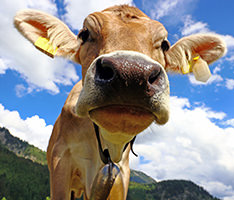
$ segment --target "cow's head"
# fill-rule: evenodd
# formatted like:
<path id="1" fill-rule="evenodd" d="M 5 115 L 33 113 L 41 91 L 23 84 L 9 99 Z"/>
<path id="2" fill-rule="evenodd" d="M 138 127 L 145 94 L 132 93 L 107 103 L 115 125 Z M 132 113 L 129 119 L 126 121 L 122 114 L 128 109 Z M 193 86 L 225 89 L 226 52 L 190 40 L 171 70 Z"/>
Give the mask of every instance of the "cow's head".
<path id="1" fill-rule="evenodd" d="M 70 59 L 82 65 L 83 85 L 83 89 L 77 102 L 76 110 L 79 117 L 88 117 L 99 126 L 104 144 L 110 151 L 111 156 L 114 161 L 119 161 L 125 144 L 130 141 L 139 133 L 149 126 L 154 121 L 160 125 L 167 123 L 169 116 L 169 84 L 166 71 L 172 71 L 180 73 L 189 65 L 192 72 L 195 58 L 205 63 L 210 64 L 222 56 L 225 51 L 225 44 L 217 35 L 205 34 L 194 35 L 183 38 L 171 47 L 167 39 L 167 32 L 164 26 L 157 21 L 151 19 L 136 8 L 124 5 L 112 7 L 100 12 L 96 12 L 91 14 L 85 19 L 83 27 L 77 37 L 72 33 L 65 24 L 56 18 L 39 11 L 31 10 L 26 10 L 18 13 L 15 18 L 15 25 L 19 31 L 42 51 L 51 56 L 62 56 Z M 40 46 L 44 41 L 44 47 Z"/>

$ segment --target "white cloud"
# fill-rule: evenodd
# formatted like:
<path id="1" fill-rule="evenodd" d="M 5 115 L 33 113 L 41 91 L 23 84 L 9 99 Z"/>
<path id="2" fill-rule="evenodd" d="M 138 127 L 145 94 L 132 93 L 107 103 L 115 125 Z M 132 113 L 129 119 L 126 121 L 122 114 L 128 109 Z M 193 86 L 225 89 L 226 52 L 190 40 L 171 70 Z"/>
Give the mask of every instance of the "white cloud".
<path id="1" fill-rule="evenodd" d="M 177 0 L 172 1 L 170 0 L 165 0 L 163 1 L 161 0 L 157 2 L 157 6 L 155 4 L 155 7 L 157 7 L 157 12 L 156 10 L 155 13 L 155 18 L 158 19 L 162 18 L 162 17 L 166 16 L 170 13 L 171 13 L 172 10 L 175 10 L 176 6 L 178 6 L 178 3 L 181 1 Z"/>
<path id="2" fill-rule="evenodd" d="M 77 30 L 81 29 L 83 25 L 83 21 L 89 14 L 93 12 L 100 11 L 111 6 L 123 4 L 128 4 L 132 5 L 134 1 L 130 0 L 102 0 L 98 1 L 94 0 L 86 1 L 88 0 L 65 0 L 66 9 L 67 13 L 65 15 L 65 20 L 72 28 Z"/>
<path id="3" fill-rule="evenodd" d="M 234 36 L 230 35 L 222 35 L 222 37 L 226 43 L 228 50 L 233 50 L 234 48 Z"/>
<path id="4" fill-rule="evenodd" d="M 215 32 L 209 29 L 209 25 L 207 23 L 199 21 L 195 21 L 192 17 L 191 15 L 187 15 L 182 21 L 183 21 L 184 25 L 182 29 L 181 28 L 181 33 L 184 37 L 185 36 L 198 33 L 215 33 Z M 228 50 L 229 51 L 234 49 L 234 36 L 230 35 L 223 35 L 219 34 L 225 42 Z"/>
<path id="5" fill-rule="evenodd" d="M 224 200 L 233 200 L 234 194 L 233 187 L 230 185 L 226 185 L 220 182 L 216 181 L 212 181 L 208 182 L 202 183 L 202 185 L 205 185 L 207 190 L 210 191 L 216 191 L 216 193 L 218 196 L 222 196 L 222 194 L 224 194 L 229 195 L 225 197 Z"/>
<path id="6" fill-rule="evenodd" d="M 203 105 L 203 106 L 196 108 L 197 109 L 202 109 L 202 112 L 203 110 L 206 114 L 206 117 L 210 119 L 212 119 L 223 120 L 226 116 L 227 115 L 223 112 L 217 112 L 213 111 L 209 108 L 208 108 Z"/>
<path id="7" fill-rule="evenodd" d="M 39 91 L 41 90 L 35 87 L 34 89 L 32 86 L 31 86 L 27 88 L 22 84 L 19 84 L 15 86 L 15 90 L 17 98 L 18 97 L 22 97 L 26 95 L 31 93 L 32 91 L 37 90 L 35 91 Z"/>
<path id="8" fill-rule="evenodd" d="M 225 120 L 226 114 L 222 112 L 216 112 L 203 106 L 201 107 L 191 106 L 189 100 L 185 98 L 171 97 L 171 116 L 169 121 L 165 126 L 160 126 L 153 124 L 146 130 L 138 136 L 134 147 L 135 152 L 140 156 L 144 158 L 147 162 L 140 162 L 140 158 L 133 158 L 131 154 L 130 166 L 135 169 L 144 171 L 158 180 L 173 179 L 186 179 L 191 180 L 202 186 L 214 195 L 221 197 L 229 197 L 234 195 L 234 163 L 233 159 L 234 155 L 234 148 L 233 144 L 234 138 L 234 128 L 230 127 L 224 128 L 219 127 L 215 122 L 215 121 L 220 123 Z M 223 188 L 219 188 L 221 184 Z"/>
<path id="9" fill-rule="evenodd" d="M 5 74 L 6 71 L 8 67 L 7 66 L 6 61 L 4 61 L 4 60 L 0 58 L 0 74 Z"/>
<path id="10" fill-rule="evenodd" d="M 234 127 L 234 119 L 230 119 L 225 122 L 222 124 Z"/>
<path id="11" fill-rule="evenodd" d="M 187 15 L 184 20 L 184 26 L 181 31 L 181 34 L 184 36 L 193 34 L 198 33 L 203 33 L 210 32 L 209 27 L 208 29 L 208 24 L 203 22 L 197 22 L 193 20 L 191 15 Z"/>
<path id="12" fill-rule="evenodd" d="M 230 90 L 233 90 L 234 88 L 234 79 L 226 79 L 226 88 Z"/>
<path id="13" fill-rule="evenodd" d="M 157 3 L 152 3 L 152 1 L 143 1 L 143 9 L 149 11 L 150 13 L 150 17 L 154 19 L 166 22 L 166 23 L 174 26 L 183 21 L 185 15 L 189 13 L 195 8 L 196 4 L 196 0 L 173 0 L 175 1 L 169 0 L 159 0 L 155 2 Z"/>
<path id="14" fill-rule="evenodd" d="M 44 150 L 46 150 L 48 144 L 49 138 L 51 134 L 53 126 L 51 125 L 47 125 L 44 119 L 43 119 L 36 115 L 31 117 L 26 118 L 25 120 L 21 118 L 19 113 L 16 111 L 10 111 L 4 108 L 4 107 L 1 103 L 0 106 L 0 126 L 4 126 L 5 127 L 15 136 L 21 138 L 21 139 L 29 142 L 29 143 L 34 145 Z"/>
<path id="15" fill-rule="evenodd" d="M 234 199 L 234 195 L 232 196 L 224 197 L 224 199 L 222 200 L 233 200 Z"/>
<path id="16" fill-rule="evenodd" d="M 221 75 L 216 74 L 212 74 L 212 76 L 207 80 L 209 81 L 205 82 L 197 81 L 194 76 L 195 75 L 189 75 L 189 79 L 191 84 L 196 85 L 210 85 L 214 83 L 218 83 L 223 81 L 223 77 L 222 79 Z"/>
<path id="17" fill-rule="evenodd" d="M 21 97 L 28 93 L 27 90 L 23 84 L 19 84 L 15 86 L 16 95 L 17 97 Z"/>
<path id="18" fill-rule="evenodd" d="M 226 61 L 234 62 L 234 55 L 231 56 L 225 59 L 228 60 Z"/>
<path id="19" fill-rule="evenodd" d="M 57 10 L 55 3 L 49 0 L 44 0 L 40 1 L 34 0 L 29 1 L 25 0 L 11 2 L 13 1 L 4 0 L 1 2 L 0 15 L 1 20 L 0 23 L 0 44 L 1 42 L 0 51 L 1 58 L 0 63 L 0 73 L 5 73 L 6 69 L 14 70 L 21 74 L 21 77 L 23 77 L 29 85 L 27 91 L 38 90 L 45 89 L 53 93 L 58 93 L 59 91 L 58 84 L 66 85 L 70 85 L 74 82 L 78 80 L 78 77 L 74 65 L 69 63 L 62 59 L 57 58 L 53 60 L 40 52 L 35 48 L 24 38 L 17 31 L 13 26 L 13 18 L 17 11 L 22 9 L 29 8 L 35 8 L 43 10 L 51 14 L 55 15 Z"/>
<path id="20" fill-rule="evenodd" d="M 213 70 L 213 73 L 216 74 L 221 71 L 221 66 L 220 65 L 216 66 Z"/>
<path id="21" fill-rule="evenodd" d="M 27 3 L 27 7 L 30 8 L 34 8 L 40 10 L 42 10 L 53 15 L 56 15 L 57 13 L 57 8 L 54 0 L 30 0 L 26 1 Z"/>

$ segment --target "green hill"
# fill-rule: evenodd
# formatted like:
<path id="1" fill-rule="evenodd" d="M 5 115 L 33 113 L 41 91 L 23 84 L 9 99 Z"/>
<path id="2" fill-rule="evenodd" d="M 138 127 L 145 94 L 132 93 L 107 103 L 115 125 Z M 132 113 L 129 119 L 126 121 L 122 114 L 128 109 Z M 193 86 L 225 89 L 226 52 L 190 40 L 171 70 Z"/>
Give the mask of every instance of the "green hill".
<path id="1" fill-rule="evenodd" d="M 134 182 L 143 184 L 147 184 L 156 183 L 156 181 L 154 179 L 147 175 L 142 172 L 134 170 L 131 170 L 130 178 L 130 182 Z"/>
<path id="2" fill-rule="evenodd" d="M 46 154 L 39 149 L 11 135 L 8 130 L 4 128 L 0 128 L 0 200 L 4 197 L 8 200 L 45 200 L 48 195 L 49 197 L 49 173 L 46 165 Z M 198 186 L 191 181 L 177 180 L 170 180 L 159 182 L 156 181 L 142 172 L 131 170 L 130 182 L 127 200 L 219 200 L 213 197 L 201 187 Z"/>
<path id="3" fill-rule="evenodd" d="M 31 160 L 16 156 L 13 152 L 11 152 L 0 144 L 0 200 L 4 197 L 8 200 L 45 200 L 48 195 L 49 197 L 49 174 L 47 166 L 42 165 L 31 161 Z"/>
<path id="4" fill-rule="evenodd" d="M 31 160 L 40 164 L 45 165 L 47 164 L 46 156 L 46 152 L 45 152 L 34 146 L 29 144 L 28 142 L 23 141 L 16 137 L 10 134 L 9 130 L 0 127 L 0 144 L 1 144 L 10 151 L 16 154 L 17 156 L 27 158 Z"/>
<path id="5" fill-rule="evenodd" d="M 157 182 L 159 183 L 147 184 L 141 184 L 133 182 L 130 182 L 127 200 L 217 200 L 219 199 L 213 197 L 206 191 L 201 187 L 197 186 L 197 185 L 190 181 L 180 180 L 166 180 L 168 181 Z"/>

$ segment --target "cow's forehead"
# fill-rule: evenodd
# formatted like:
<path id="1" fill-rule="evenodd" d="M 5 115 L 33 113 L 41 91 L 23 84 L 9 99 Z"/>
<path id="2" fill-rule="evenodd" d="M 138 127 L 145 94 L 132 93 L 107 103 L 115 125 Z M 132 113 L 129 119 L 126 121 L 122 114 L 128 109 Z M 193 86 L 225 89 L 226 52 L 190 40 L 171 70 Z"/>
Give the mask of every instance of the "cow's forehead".
<path id="1" fill-rule="evenodd" d="M 100 27 L 103 27 L 106 22 L 110 23 L 113 27 L 118 24 L 118 20 L 120 22 L 124 22 L 126 23 L 135 21 L 136 24 L 149 27 L 146 29 L 150 30 L 153 35 L 154 39 L 152 40 L 159 40 L 167 38 L 168 33 L 167 32 L 166 28 L 159 22 L 155 20 L 153 20 L 140 10 L 138 8 L 129 6 L 127 5 L 123 5 L 119 6 L 114 6 L 106 9 L 100 12 L 96 12 L 89 15 L 86 19 L 88 21 L 92 23 L 96 21 Z M 90 21 L 91 16 L 95 16 L 96 20 L 92 19 Z"/>
<path id="2" fill-rule="evenodd" d="M 136 7 L 132 7 L 127 5 L 119 5 L 121 6 L 116 6 L 110 7 L 102 11 L 102 12 L 106 12 L 108 11 L 116 14 L 117 15 L 127 15 L 129 14 L 133 16 L 144 17 L 150 18 L 147 15 L 137 8 Z"/>

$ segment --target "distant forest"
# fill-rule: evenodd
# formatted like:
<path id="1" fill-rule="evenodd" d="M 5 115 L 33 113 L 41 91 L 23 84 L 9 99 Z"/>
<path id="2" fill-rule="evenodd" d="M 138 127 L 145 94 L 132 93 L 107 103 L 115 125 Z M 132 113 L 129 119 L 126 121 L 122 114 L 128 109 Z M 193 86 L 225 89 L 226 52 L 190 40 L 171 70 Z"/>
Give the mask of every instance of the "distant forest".
<path id="1" fill-rule="evenodd" d="M 32 162 L 31 160 L 19 157 L 2 146 L 0 146 L 0 198 L 5 197 L 9 200 L 41 200 L 45 199 L 50 195 L 49 180 L 49 174 L 47 166 L 45 166 Z"/>

